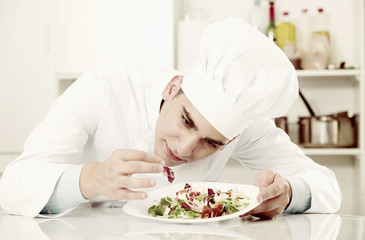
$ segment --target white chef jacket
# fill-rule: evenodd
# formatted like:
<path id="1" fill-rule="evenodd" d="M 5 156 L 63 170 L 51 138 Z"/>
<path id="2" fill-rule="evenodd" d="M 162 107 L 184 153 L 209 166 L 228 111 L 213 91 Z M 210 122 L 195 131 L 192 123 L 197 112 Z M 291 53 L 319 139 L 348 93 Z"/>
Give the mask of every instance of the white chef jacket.
<path id="1" fill-rule="evenodd" d="M 57 99 L 44 120 L 32 132 L 26 141 L 23 153 L 6 167 L 0 183 L 0 203 L 5 213 L 23 215 L 33 217 L 39 213 L 54 195 L 71 208 L 85 201 L 80 192 L 78 180 L 82 166 L 87 163 L 106 160 L 115 149 L 137 149 L 153 153 L 155 125 L 158 117 L 162 91 L 166 85 L 178 72 L 166 68 L 128 65 L 108 65 L 86 72 Z M 299 147 L 292 143 L 287 135 L 280 129 L 276 128 L 271 119 L 260 119 L 253 123 L 221 151 L 202 160 L 173 167 L 175 174 L 175 183 L 199 181 L 216 181 L 230 157 L 237 160 L 245 166 L 254 170 L 268 168 L 287 178 L 292 186 L 293 196 L 288 210 L 294 212 L 301 208 L 309 212 L 328 213 L 338 211 L 342 197 L 336 178 L 332 171 L 314 162 L 303 154 Z M 161 174 L 135 174 L 136 177 L 154 177 L 157 181 L 156 188 L 168 184 L 166 177 Z M 63 200 L 61 193 L 68 192 Z"/>

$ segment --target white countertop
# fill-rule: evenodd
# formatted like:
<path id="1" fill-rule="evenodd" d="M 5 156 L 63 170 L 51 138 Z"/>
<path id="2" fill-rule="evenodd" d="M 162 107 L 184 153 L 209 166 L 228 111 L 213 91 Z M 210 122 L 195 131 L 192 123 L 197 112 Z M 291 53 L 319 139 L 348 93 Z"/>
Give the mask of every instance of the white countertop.
<path id="1" fill-rule="evenodd" d="M 6 215 L 0 210 L 0 240 L 25 239 L 29 240 L 38 239 L 66 240 L 93 239 L 141 239 L 145 240 L 152 239 L 231 239 L 352 239 L 365 239 L 365 217 L 359 216 L 345 216 L 333 214 L 303 214 L 281 215 L 271 220 L 261 220 L 250 216 L 243 219 L 237 218 L 218 222 L 199 224 L 167 224 L 151 220 L 141 219 L 127 215 L 121 208 L 93 208 L 88 204 L 84 204 L 60 218 L 54 219 L 29 218 L 20 216 Z"/>

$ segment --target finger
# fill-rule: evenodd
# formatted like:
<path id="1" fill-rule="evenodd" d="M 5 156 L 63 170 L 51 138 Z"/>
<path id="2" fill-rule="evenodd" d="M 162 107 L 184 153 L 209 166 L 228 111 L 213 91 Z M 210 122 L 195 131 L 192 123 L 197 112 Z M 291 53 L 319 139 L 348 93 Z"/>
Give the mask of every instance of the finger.
<path id="1" fill-rule="evenodd" d="M 262 189 L 259 194 L 262 201 L 267 201 L 265 200 L 271 199 L 286 193 L 286 183 L 282 177 L 280 175 L 276 174 L 275 174 L 274 178 L 274 182 L 270 185 Z"/>
<path id="2" fill-rule="evenodd" d="M 156 180 L 152 178 L 137 178 L 126 176 L 121 176 L 117 178 L 116 182 L 117 186 L 115 187 L 120 188 L 127 188 L 125 189 L 134 188 L 147 188 L 156 185 Z"/>
<path id="3" fill-rule="evenodd" d="M 273 183 L 273 181 L 275 174 L 273 171 L 267 169 L 263 169 L 256 174 L 254 184 L 260 188 L 266 187 Z"/>
<path id="4" fill-rule="evenodd" d="M 140 191 L 134 191 L 127 189 L 126 189 L 120 188 L 122 189 L 118 189 L 109 199 L 114 200 L 142 200 L 147 198 L 148 196 L 146 192 Z"/>
<path id="5" fill-rule="evenodd" d="M 250 215 L 257 217 L 263 219 L 261 218 L 267 219 L 271 219 L 280 214 L 282 212 L 278 209 L 273 209 L 273 210 L 266 212 L 253 213 L 249 214 Z M 239 217 L 249 216 L 247 215 L 243 215 L 245 216 L 241 216 Z"/>
<path id="6" fill-rule="evenodd" d="M 258 195 L 257 196 L 257 201 L 259 202 L 263 202 L 264 200 L 264 198 L 261 193 L 264 191 L 265 187 L 266 187 L 273 183 L 274 179 L 276 174 L 272 171 L 268 169 L 263 169 L 256 174 L 255 179 L 255 185 L 258 186 L 260 191 Z"/>
<path id="7" fill-rule="evenodd" d="M 163 172 L 163 165 L 159 163 L 152 163 L 140 161 L 121 161 L 123 162 L 119 162 L 118 165 L 115 166 L 119 169 L 120 169 L 120 174 L 125 174 L 144 173 L 159 173 Z"/>
<path id="8" fill-rule="evenodd" d="M 118 149 L 120 150 L 116 150 L 113 154 L 115 154 L 120 158 L 127 161 L 143 161 L 153 163 L 159 163 L 165 165 L 165 161 L 160 157 L 156 155 L 148 153 L 143 151 L 130 149 Z"/>
<path id="9" fill-rule="evenodd" d="M 261 203 L 260 205 L 255 208 L 244 214 L 240 215 L 240 217 L 249 216 L 247 215 L 260 216 L 269 216 L 273 214 L 271 213 L 278 212 L 276 215 L 280 213 L 280 208 L 277 207 L 280 202 L 280 200 L 277 196 L 277 198 L 271 199 Z"/>

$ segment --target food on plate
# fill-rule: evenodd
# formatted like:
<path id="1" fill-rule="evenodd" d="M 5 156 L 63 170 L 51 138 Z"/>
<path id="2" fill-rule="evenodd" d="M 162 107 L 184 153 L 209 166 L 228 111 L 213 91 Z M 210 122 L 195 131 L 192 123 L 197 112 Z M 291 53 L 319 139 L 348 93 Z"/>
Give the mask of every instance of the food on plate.
<path id="1" fill-rule="evenodd" d="M 169 182 L 171 183 L 173 182 L 175 178 L 174 173 L 172 169 L 166 166 L 163 167 L 164 171 L 165 172 L 163 172 L 165 176 L 167 176 Z"/>
<path id="2" fill-rule="evenodd" d="M 214 189 L 201 186 L 193 188 L 186 182 L 184 189 L 178 191 L 174 197 L 167 196 L 163 198 L 155 205 L 151 206 L 148 210 L 148 214 L 149 214 L 155 217 L 160 217 L 172 219 L 178 218 L 181 219 L 206 218 L 210 218 L 222 216 L 237 212 L 250 204 L 250 198 L 236 189 L 230 189 L 222 192 L 220 189 Z"/>

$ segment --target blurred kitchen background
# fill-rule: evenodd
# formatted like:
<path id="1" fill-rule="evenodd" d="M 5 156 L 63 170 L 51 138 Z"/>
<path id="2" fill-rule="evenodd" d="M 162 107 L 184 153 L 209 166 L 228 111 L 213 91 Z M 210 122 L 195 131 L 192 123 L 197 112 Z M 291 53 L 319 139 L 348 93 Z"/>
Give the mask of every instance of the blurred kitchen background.
<path id="1" fill-rule="evenodd" d="M 301 92 L 305 98 L 299 98 L 284 117 L 276 120 L 277 125 L 287 131 L 292 140 L 300 145 L 305 153 L 317 162 L 330 168 L 335 172 L 343 194 L 343 204 L 339 212 L 343 214 L 365 214 L 365 127 L 364 46 L 364 0 L 222 0 L 23 0 L 0 0 L 0 174 L 8 163 L 22 152 L 24 141 L 34 126 L 44 118 L 53 101 L 87 69 L 105 63 L 136 63 L 168 66 L 186 72 L 197 58 L 199 50 L 199 38 L 204 25 L 231 16 L 236 16 L 250 22 L 279 45 L 297 69 Z M 242 167 L 231 159 L 220 179 L 225 182 L 241 182 L 252 184 L 254 173 Z"/>

